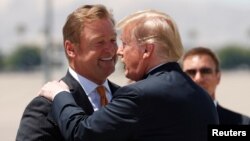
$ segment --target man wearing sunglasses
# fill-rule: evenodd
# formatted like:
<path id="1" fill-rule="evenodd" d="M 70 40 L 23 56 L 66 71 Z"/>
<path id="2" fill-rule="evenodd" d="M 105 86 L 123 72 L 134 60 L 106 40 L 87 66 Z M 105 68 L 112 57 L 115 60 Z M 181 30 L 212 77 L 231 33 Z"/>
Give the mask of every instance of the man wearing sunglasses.
<path id="1" fill-rule="evenodd" d="M 213 99 L 218 111 L 219 119 L 220 124 L 233 124 L 237 125 L 238 124 L 249 125 L 250 123 L 250 118 L 246 116 L 227 109 L 217 103 L 215 93 L 216 93 L 216 89 L 220 81 L 221 75 L 218 58 L 216 56 L 210 49 L 202 47 L 197 47 L 190 50 L 184 54 L 183 59 L 183 68 L 184 72 L 188 74 L 193 80 L 195 82 L 199 85 L 206 90 L 211 97 Z"/>

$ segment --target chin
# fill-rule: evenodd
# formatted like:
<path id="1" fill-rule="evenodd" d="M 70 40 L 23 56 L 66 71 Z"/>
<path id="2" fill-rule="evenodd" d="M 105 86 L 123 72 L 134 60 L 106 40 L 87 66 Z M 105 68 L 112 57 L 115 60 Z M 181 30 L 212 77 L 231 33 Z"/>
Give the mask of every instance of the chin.
<path id="1" fill-rule="evenodd" d="M 129 75 L 127 70 L 125 70 L 124 73 L 126 77 L 126 78 L 131 79 Z"/>
<path id="2" fill-rule="evenodd" d="M 110 76 L 115 70 L 115 66 L 114 68 L 109 71 L 108 72 Z"/>

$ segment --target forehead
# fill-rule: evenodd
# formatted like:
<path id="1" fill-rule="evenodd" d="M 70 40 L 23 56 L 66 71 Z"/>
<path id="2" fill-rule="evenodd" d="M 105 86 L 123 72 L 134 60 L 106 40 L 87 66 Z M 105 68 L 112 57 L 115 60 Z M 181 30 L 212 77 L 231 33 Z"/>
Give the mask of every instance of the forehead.
<path id="1" fill-rule="evenodd" d="M 96 19 L 89 22 L 84 23 L 84 29 L 95 30 L 106 30 L 110 29 L 114 30 L 115 28 L 115 27 L 111 20 L 106 18 L 102 18 L 104 19 Z"/>
<path id="2" fill-rule="evenodd" d="M 123 32 L 120 32 L 119 36 L 122 41 L 125 41 L 127 38 L 126 34 L 127 35 L 125 32 L 126 31 L 121 31 Z"/>
<path id="3" fill-rule="evenodd" d="M 128 41 L 132 39 L 131 35 L 132 29 L 133 31 L 133 26 L 130 25 L 132 24 L 129 24 L 127 25 L 123 28 L 121 32 L 120 37 L 122 41 Z"/>
<path id="4" fill-rule="evenodd" d="M 211 68 L 215 68 L 216 65 L 215 64 L 212 58 L 208 55 L 191 55 L 193 56 L 189 56 L 184 60 L 183 65 L 183 67 L 184 69 L 195 68 L 207 67 Z"/>
<path id="5" fill-rule="evenodd" d="M 85 23 L 84 26 L 83 32 L 98 33 L 109 34 L 113 34 L 115 33 L 115 29 L 114 25 L 110 19 L 96 19 L 98 20 L 94 20 L 90 22 Z"/>

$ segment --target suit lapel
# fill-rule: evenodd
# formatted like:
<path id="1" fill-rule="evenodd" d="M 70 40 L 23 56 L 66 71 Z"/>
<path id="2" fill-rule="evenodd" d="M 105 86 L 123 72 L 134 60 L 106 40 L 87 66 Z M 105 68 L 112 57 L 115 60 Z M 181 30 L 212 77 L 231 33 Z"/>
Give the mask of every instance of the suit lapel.
<path id="1" fill-rule="evenodd" d="M 82 88 L 81 86 L 73 77 L 68 71 L 66 75 L 66 76 L 61 79 L 68 85 L 73 96 L 77 104 L 89 115 L 91 115 L 94 111 L 93 107 L 88 98 L 85 92 Z M 118 88 L 120 88 L 121 87 L 112 82 L 108 81 L 109 86 L 112 94 L 113 95 Z M 48 113 L 48 120 L 52 122 L 52 123 L 56 125 L 56 123 L 53 119 L 52 115 L 52 111 Z"/>
<path id="2" fill-rule="evenodd" d="M 71 92 L 77 104 L 89 115 L 93 113 L 94 111 L 92 105 L 89 100 L 85 92 L 81 86 L 78 82 L 78 81 L 75 80 L 69 72 L 67 72 L 66 76 L 63 78 L 62 79 L 69 87 L 70 88 L 70 92 Z"/>
<path id="3" fill-rule="evenodd" d="M 94 111 L 92 106 L 86 94 L 79 83 L 77 82 L 69 72 L 67 72 L 66 76 L 61 79 L 62 80 L 69 86 L 71 94 L 72 94 L 74 98 L 76 103 L 87 113 L 85 114 L 91 115 Z M 52 111 L 49 112 L 47 117 L 49 121 L 55 125 L 56 125 L 56 123 L 53 118 L 52 113 Z"/>
<path id="4" fill-rule="evenodd" d="M 77 104 L 89 115 L 93 113 L 94 111 L 93 107 L 88 98 L 85 92 L 79 83 L 79 82 L 74 79 L 72 75 L 68 72 L 67 72 L 66 76 L 63 78 L 62 79 L 69 87 L 72 94 Z M 108 80 L 109 87 L 110 87 L 111 92 L 112 96 L 118 88 L 120 88 L 121 87 L 112 82 Z"/>
<path id="5" fill-rule="evenodd" d="M 111 92 L 112 97 L 113 95 L 114 94 L 116 90 L 120 88 L 120 86 L 108 80 L 108 82 Z"/>

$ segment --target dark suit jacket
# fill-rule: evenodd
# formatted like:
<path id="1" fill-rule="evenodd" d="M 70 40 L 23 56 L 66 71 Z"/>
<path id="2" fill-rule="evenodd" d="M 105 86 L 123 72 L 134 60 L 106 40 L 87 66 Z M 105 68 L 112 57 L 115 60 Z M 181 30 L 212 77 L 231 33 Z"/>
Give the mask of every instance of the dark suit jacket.
<path id="1" fill-rule="evenodd" d="M 33 99 L 27 106 L 23 114 L 19 127 L 16 138 L 16 141 L 62 141 L 64 140 L 55 121 L 51 115 L 51 102 L 44 98 L 45 97 L 38 96 Z M 72 94 L 77 105 L 81 107 L 86 113 L 88 115 L 92 114 L 94 110 L 87 96 L 79 83 L 71 76 L 69 71 L 63 79 L 69 87 Z M 119 88 L 119 86 L 109 81 L 109 84 L 112 94 Z"/>
<path id="2" fill-rule="evenodd" d="M 225 108 L 218 104 L 217 105 L 217 109 L 219 117 L 219 120 L 220 124 L 224 124 L 239 125 L 250 125 L 250 118 L 246 116 L 239 113 L 237 113 L 228 109 Z"/>
<path id="3" fill-rule="evenodd" d="M 177 63 L 167 63 L 153 70 L 142 80 L 121 88 L 115 93 L 111 102 L 106 106 L 95 112 L 91 116 L 87 116 L 85 111 L 77 107 L 71 95 L 67 92 L 62 92 L 56 96 L 52 104 L 52 112 L 54 117 L 58 123 L 64 137 L 69 141 L 78 141 L 82 140 L 87 141 L 121 141 L 125 140 L 144 141 L 207 141 L 207 124 L 218 124 L 218 115 L 214 103 L 208 94 L 191 80 L 181 69 Z"/>

